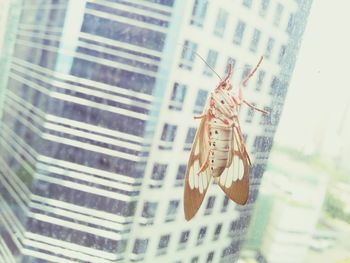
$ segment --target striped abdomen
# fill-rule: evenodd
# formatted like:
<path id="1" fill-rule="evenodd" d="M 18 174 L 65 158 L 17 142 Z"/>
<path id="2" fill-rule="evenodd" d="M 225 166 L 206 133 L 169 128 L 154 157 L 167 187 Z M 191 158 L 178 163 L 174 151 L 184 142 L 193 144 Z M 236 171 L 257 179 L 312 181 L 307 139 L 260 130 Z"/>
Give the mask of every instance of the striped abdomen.
<path id="1" fill-rule="evenodd" d="M 208 169 L 210 169 L 212 176 L 216 177 L 220 176 L 224 169 L 226 168 L 229 157 L 229 154 L 232 143 L 232 136 L 233 128 L 225 126 L 224 125 L 215 123 L 212 121 L 209 125 L 210 148 L 209 161 L 209 165 Z"/>

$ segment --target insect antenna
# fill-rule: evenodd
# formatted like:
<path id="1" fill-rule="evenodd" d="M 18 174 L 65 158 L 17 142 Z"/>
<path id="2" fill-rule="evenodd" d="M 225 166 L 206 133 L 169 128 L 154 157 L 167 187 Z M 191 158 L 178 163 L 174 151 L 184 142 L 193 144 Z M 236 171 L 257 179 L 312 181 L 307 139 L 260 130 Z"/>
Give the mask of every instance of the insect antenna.
<path id="1" fill-rule="evenodd" d="M 262 55 L 257 65 L 256 66 L 243 81 L 242 84 L 244 86 L 246 86 L 246 82 L 254 75 L 261 63 L 263 59 L 263 57 Z"/>
<path id="2" fill-rule="evenodd" d="M 190 48 L 184 44 L 179 43 L 179 45 L 180 45 L 189 50 L 192 52 L 202 60 L 216 75 L 222 82 L 222 79 L 218 73 L 211 67 L 203 57 L 194 50 L 191 48 Z"/>

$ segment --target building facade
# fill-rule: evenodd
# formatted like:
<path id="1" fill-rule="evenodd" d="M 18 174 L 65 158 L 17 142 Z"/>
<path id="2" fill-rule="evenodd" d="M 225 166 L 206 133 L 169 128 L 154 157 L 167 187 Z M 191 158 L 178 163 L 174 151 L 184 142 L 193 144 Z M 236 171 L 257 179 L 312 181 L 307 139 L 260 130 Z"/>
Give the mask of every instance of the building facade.
<path id="1" fill-rule="evenodd" d="M 259 227 L 265 228 L 264 236 L 261 245 L 258 249 L 265 260 L 270 263 L 279 262 L 305 262 L 306 256 L 321 213 L 322 204 L 326 193 L 328 181 L 328 175 L 322 169 L 318 168 L 310 167 L 307 162 L 302 162 L 287 154 L 276 151 L 272 153 L 269 163 L 269 167 L 266 173 L 267 179 L 262 187 L 263 195 L 274 195 L 274 203 L 266 213 L 270 213 L 270 218 L 266 224 Z"/>
<path id="2" fill-rule="evenodd" d="M 238 256 L 257 194 L 288 85 L 280 78 L 291 73 L 292 68 L 283 71 L 289 45 L 294 40 L 289 31 L 292 20 L 299 7 L 298 2 L 291 0 L 234 1 L 116 0 L 61 0 L 43 1 L 23 0 L 18 7 L 18 24 L 10 33 L 14 36 L 13 53 L 8 53 L 7 63 L 8 75 L 0 89 L 3 100 L 0 141 L 0 194 L 2 208 L 0 214 L 0 255 L 8 262 L 77 262 L 233 262 Z M 192 117 L 201 112 L 207 97 L 218 81 L 214 73 L 192 52 L 200 54 L 221 75 L 225 74 L 228 63 L 234 64 L 233 82 L 235 87 L 264 54 L 265 60 L 244 91 L 246 99 L 270 111 L 270 116 L 265 117 L 243 107 L 240 116 L 247 145 L 253 161 L 250 198 L 246 206 L 237 206 L 227 199 L 216 185 L 211 185 L 204 202 L 196 217 L 188 223 L 184 220 L 182 203 L 184 174 L 191 145 L 198 124 Z"/>

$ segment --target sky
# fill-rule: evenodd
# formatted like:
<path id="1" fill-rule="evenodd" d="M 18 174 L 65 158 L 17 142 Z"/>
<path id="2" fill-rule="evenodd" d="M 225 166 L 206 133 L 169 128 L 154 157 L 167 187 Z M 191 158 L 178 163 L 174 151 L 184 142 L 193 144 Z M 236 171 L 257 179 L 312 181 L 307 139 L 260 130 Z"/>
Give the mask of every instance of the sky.
<path id="1" fill-rule="evenodd" d="M 309 153 L 318 152 L 322 154 L 335 154 L 340 146 L 345 143 L 350 146 L 350 136 L 338 137 L 337 132 L 345 111 L 346 105 L 350 104 L 350 33 L 349 29 L 350 21 L 350 1 L 346 0 L 314 0 L 313 3 L 292 79 L 287 96 L 285 105 L 275 139 L 278 144 L 292 147 Z M 347 122 L 343 124 L 349 128 L 349 117 Z"/>

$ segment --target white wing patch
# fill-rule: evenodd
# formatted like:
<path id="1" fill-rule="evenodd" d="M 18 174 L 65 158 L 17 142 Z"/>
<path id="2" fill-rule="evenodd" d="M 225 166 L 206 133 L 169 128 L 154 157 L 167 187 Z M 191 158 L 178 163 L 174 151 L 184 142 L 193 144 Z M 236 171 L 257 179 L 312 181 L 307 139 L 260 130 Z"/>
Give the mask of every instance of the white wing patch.
<path id="1" fill-rule="evenodd" d="M 233 166 L 231 163 L 230 167 L 226 168 L 224 172 L 227 173 L 227 178 L 225 183 L 225 187 L 229 188 L 232 184 L 234 179 L 233 180 L 234 176 Z"/>
<path id="2" fill-rule="evenodd" d="M 194 170 L 193 165 L 190 169 L 189 174 L 189 180 L 188 180 L 191 191 L 192 189 L 193 191 L 194 187 L 195 182 L 194 184 L 194 178 L 193 173 L 194 175 Z"/>
<path id="3" fill-rule="evenodd" d="M 201 194 L 204 193 L 205 190 L 208 186 L 210 178 L 210 176 L 206 170 L 199 174 L 196 173 L 200 170 L 198 169 L 200 169 L 198 160 L 196 160 L 190 170 L 189 175 L 189 185 L 191 190 L 196 189 L 198 189 Z"/>
<path id="4" fill-rule="evenodd" d="M 244 173 L 244 164 L 242 160 L 238 156 L 234 156 L 234 162 L 236 165 L 232 168 L 237 170 L 233 171 L 235 172 L 233 173 L 238 175 L 238 179 L 241 180 L 243 179 Z"/>

